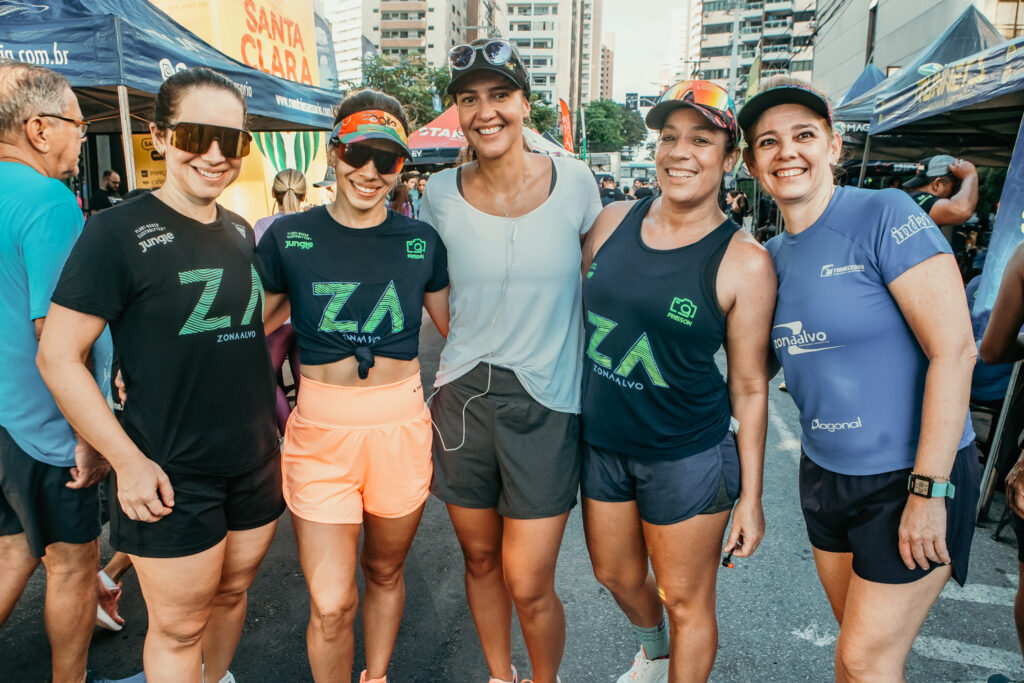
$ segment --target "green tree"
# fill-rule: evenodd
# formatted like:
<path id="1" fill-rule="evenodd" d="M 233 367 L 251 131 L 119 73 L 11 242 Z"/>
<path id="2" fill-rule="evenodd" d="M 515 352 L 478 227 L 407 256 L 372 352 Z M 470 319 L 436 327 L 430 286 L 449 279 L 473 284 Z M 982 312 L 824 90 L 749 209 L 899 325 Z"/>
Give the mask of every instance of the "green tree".
<path id="1" fill-rule="evenodd" d="M 422 56 L 409 56 L 399 60 L 379 55 L 371 55 L 363 59 L 363 76 L 362 83 L 348 83 L 350 89 L 371 88 L 389 94 L 401 102 L 409 119 L 411 132 L 428 123 L 439 114 L 434 108 L 433 100 L 435 94 L 444 99 L 450 76 L 446 67 L 429 67 Z"/>
<path id="2" fill-rule="evenodd" d="M 585 109 L 587 146 L 589 152 L 616 152 L 627 146 L 636 146 L 643 141 L 646 135 L 646 127 L 638 112 L 628 110 L 622 105 L 610 100 L 597 100 L 589 104 Z"/>
<path id="3" fill-rule="evenodd" d="M 530 97 L 531 103 L 531 112 L 528 123 L 532 125 L 536 130 L 542 134 L 546 132 L 550 132 L 554 135 L 554 131 L 557 127 L 558 114 L 556 109 L 546 104 L 539 93 L 532 93 Z"/>
<path id="4" fill-rule="evenodd" d="M 635 147 L 639 145 L 646 139 L 648 131 L 643 118 L 638 111 L 629 110 L 620 104 L 623 112 L 622 137 L 623 137 L 625 146 Z"/>

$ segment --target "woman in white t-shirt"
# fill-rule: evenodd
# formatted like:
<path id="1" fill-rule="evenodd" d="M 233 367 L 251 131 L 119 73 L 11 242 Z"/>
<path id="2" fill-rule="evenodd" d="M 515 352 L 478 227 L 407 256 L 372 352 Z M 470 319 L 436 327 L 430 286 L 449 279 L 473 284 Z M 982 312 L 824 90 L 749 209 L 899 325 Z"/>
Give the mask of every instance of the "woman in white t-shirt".
<path id="1" fill-rule="evenodd" d="M 551 159 L 525 150 L 522 125 L 529 115 L 529 78 L 515 49 L 505 40 L 483 40 L 453 48 L 448 55 L 453 77 L 448 92 L 456 98 L 460 123 L 475 160 L 432 176 L 420 206 L 420 218 L 434 226 L 449 252 L 451 327 L 441 358 L 431 409 L 435 427 L 433 492 L 446 503 L 465 558 L 467 596 L 493 683 L 518 680 L 510 655 L 511 609 L 516 607 L 536 683 L 555 683 L 565 644 L 565 616 L 554 586 L 556 560 L 568 514 L 576 502 L 580 467 L 579 422 L 582 345 L 580 242 L 601 209 L 597 186 L 585 165 L 573 159 Z"/>

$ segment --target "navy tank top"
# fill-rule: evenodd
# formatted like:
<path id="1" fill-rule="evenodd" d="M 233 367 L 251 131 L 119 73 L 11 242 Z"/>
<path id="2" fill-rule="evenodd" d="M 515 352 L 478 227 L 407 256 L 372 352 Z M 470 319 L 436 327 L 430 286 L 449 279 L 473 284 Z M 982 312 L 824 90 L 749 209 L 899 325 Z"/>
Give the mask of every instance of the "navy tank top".
<path id="1" fill-rule="evenodd" d="M 583 299 L 587 330 L 582 409 L 584 440 L 595 447 L 646 458 L 681 458 L 704 451 L 722 440 L 730 427 L 731 409 L 726 383 L 713 358 L 725 339 L 726 323 L 716 295 L 716 280 L 720 262 L 738 225 L 728 219 L 695 244 L 668 250 L 655 250 L 642 243 L 641 226 L 654 198 L 637 201 L 607 241 L 600 248 L 584 280 Z"/>

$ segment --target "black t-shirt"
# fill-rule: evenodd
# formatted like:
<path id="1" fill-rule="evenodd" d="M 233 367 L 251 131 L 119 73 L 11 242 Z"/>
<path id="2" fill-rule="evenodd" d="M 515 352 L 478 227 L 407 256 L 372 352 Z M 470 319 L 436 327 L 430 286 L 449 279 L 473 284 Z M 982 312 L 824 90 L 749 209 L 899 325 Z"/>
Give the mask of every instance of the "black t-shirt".
<path id="1" fill-rule="evenodd" d="M 932 207 L 940 198 L 927 192 L 916 191 L 910 193 L 911 198 L 923 209 L 925 213 L 929 213 Z"/>
<path id="2" fill-rule="evenodd" d="M 121 417 L 123 427 L 142 452 L 163 467 L 220 475 L 246 472 L 277 453 L 278 441 L 274 418 L 274 383 L 262 326 L 263 288 L 252 262 L 253 232 L 243 218 L 218 206 L 218 220 L 206 225 L 181 215 L 152 195 L 143 195 L 90 218 L 69 257 L 52 298 L 58 305 L 107 319 L 129 396 Z"/>
<path id="3" fill-rule="evenodd" d="M 600 191 L 602 206 L 605 206 L 616 201 L 625 201 L 625 195 L 616 187 L 614 188 L 601 188 Z"/>
<path id="4" fill-rule="evenodd" d="M 367 371 L 373 354 L 407 361 L 417 357 L 424 292 L 438 291 L 448 285 L 447 252 L 432 226 L 389 210 L 384 222 L 371 228 L 355 229 L 336 222 L 324 206 L 280 218 L 268 228 L 256 249 L 256 262 L 264 285 L 269 292 L 288 293 L 291 305 L 292 324 L 297 334 L 303 364 L 326 364 L 355 355 Z"/>
<path id="5" fill-rule="evenodd" d="M 116 204 L 122 202 L 123 198 L 115 192 L 109 192 L 103 189 L 99 189 L 90 195 L 89 200 L 89 209 L 92 211 L 97 211 L 109 208 Z"/>

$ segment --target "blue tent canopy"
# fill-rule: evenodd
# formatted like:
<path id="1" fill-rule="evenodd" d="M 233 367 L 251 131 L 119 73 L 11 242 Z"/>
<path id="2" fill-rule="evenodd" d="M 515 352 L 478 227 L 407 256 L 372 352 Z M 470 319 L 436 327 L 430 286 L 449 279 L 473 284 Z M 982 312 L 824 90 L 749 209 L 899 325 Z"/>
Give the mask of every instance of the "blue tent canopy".
<path id="1" fill-rule="evenodd" d="M 152 98 L 165 78 L 185 67 L 206 66 L 225 74 L 246 97 L 253 130 L 327 130 L 333 126 L 333 110 L 340 98 L 339 93 L 282 79 L 250 67 L 219 52 L 149 3 L 142 0 L 51 0 L 45 4 L 0 0 L 0 57 L 47 66 L 65 76 L 75 90 L 87 120 L 101 119 L 90 130 L 100 132 L 119 132 L 117 87 L 127 87 L 135 132 L 143 132 Z"/>
<path id="2" fill-rule="evenodd" d="M 869 63 L 864 69 L 852 85 L 845 94 L 839 105 L 840 107 L 854 100 L 870 90 L 880 83 L 885 80 L 885 74 L 872 63 Z"/>
<path id="3" fill-rule="evenodd" d="M 870 134 L 890 132 L 898 129 L 923 133 L 929 132 L 951 134 L 981 130 L 1004 136 L 1012 143 L 1016 134 L 1017 125 L 999 131 L 995 129 L 1000 122 L 1020 123 L 1024 87 L 1024 36 L 1001 46 L 967 57 L 882 98 L 877 102 L 870 126 Z M 965 116 L 977 119 L 977 125 L 968 125 Z M 975 111 L 979 116 L 970 116 Z"/>
<path id="4" fill-rule="evenodd" d="M 1007 165 L 1010 160 L 1024 109 L 1024 36 L 997 47 L 984 51 L 948 65 L 941 70 L 878 100 L 869 130 L 873 146 L 891 155 L 895 147 L 914 148 L 917 156 L 938 152 L 969 159 L 979 165 Z"/>
<path id="5" fill-rule="evenodd" d="M 876 99 L 915 83 L 920 77 L 918 70 L 922 65 L 936 63 L 944 65 L 1005 42 L 1004 38 L 978 9 L 971 5 L 941 34 L 900 70 L 857 97 L 845 102 L 833 112 L 836 121 L 869 123 Z"/>

